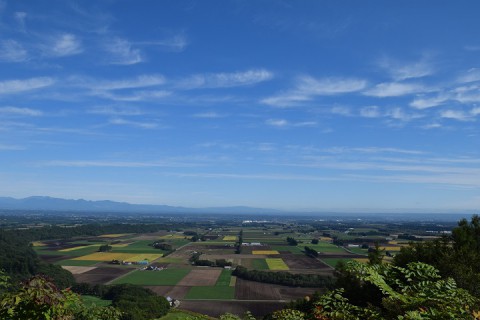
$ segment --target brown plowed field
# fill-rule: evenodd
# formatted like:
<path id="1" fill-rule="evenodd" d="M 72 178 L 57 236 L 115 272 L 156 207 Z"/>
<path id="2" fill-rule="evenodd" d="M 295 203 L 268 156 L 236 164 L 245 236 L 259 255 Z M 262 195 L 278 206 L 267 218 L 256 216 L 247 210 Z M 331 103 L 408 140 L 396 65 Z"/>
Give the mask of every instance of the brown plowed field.
<path id="1" fill-rule="evenodd" d="M 213 317 L 217 317 L 228 312 L 239 315 L 243 315 L 246 311 L 250 311 L 256 318 L 261 318 L 265 315 L 284 307 L 285 303 L 281 302 L 259 301 L 215 301 L 190 300 L 181 302 L 179 309 L 182 309 L 208 315 Z"/>
<path id="2" fill-rule="evenodd" d="M 219 276 L 223 269 L 204 268 L 206 269 L 194 269 L 179 282 L 178 283 L 179 286 L 214 286 Z"/>
<path id="3" fill-rule="evenodd" d="M 316 259 L 305 256 L 289 254 L 290 255 L 283 255 L 281 256 L 284 261 L 290 269 L 330 269 L 330 267 L 322 262 Z"/>
<path id="4" fill-rule="evenodd" d="M 250 281 L 237 278 L 235 289 L 235 298 L 241 300 L 280 300 L 282 299 L 277 286 L 263 283 L 259 282 Z"/>
<path id="5" fill-rule="evenodd" d="M 95 284 L 105 284 L 105 283 L 115 279 L 120 276 L 134 270 L 129 268 L 119 268 L 103 267 L 99 267 L 90 271 L 80 274 L 74 275 L 76 282 L 83 282 Z"/>
<path id="6" fill-rule="evenodd" d="M 178 300 L 184 298 L 184 297 L 191 288 L 192 287 L 184 286 L 145 286 L 145 288 L 147 288 L 151 290 L 157 294 L 165 297 L 169 296 L 170 297 Z"/>

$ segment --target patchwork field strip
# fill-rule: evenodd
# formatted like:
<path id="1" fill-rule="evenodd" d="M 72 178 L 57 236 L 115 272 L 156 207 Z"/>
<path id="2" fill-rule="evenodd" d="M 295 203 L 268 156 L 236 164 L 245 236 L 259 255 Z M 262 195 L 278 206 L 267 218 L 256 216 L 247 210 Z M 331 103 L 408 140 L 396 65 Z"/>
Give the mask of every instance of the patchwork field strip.
<path id="1" fill-rule="evenodd" d="M 78 266 L 62 266 L 62 268 L 69 271 L 73 274 L 81 274 L 92 270 L 96 268 L 96 267 Z"/>
<path id="2" fill-rule="evenodd" d="M 289 270 L 289 268 L 281 258 L 268 258 L 266 259 L 265 259 L 268 266 L 270 270 Z"/>
<path id="3" fill-rule="evenodd" d="M 235 241 L 237 240 L 237 236 L 224 236 L 222 240 L 225 241 Z"/>
<path id="4" fill-rule="evenodd" d="M 99 244 L 93 244 L 91 245 L 78 246 L 74 247 L 68 248 L 57 250 L 60 252 L 68 252 L 73 251 L 90 247 L 99 247 Z"/>
<path id="5" fill-rule="evenodd" d="M 106 234 L 98 236 L 100 238 L 116 238 L 126 236 L 131 234 L 129 233 L 124 233 L 120 234 Z"/>
<path id="6" fill-rule="evenodd" d="M 114 260 L 125 261 L 132 261 L 130 262 L 146 260 L 152 261 L 162 257 L 162 254 L 149 254 L 127 253 L 105 252 L 96 252 L 91 254 L 71 259 L 74 260 L 100 261 L 110 261 Z"/>
<path id="7" fill-rule="evenodd" d="M 254 255 L 275 255 L 279 254 L 279 252 L 275 250 L 253 250 L 252 253 Z"/>
<path id="8" fill-rule="evenodd" d="M 216 269 L 210 268 L 208 269 L 195 269 L 191 270 L 189 274 L 185 276 L 182 280 L 177 283 L 177 285 L 182 286 L 213 286 L 216 284 L 219 277 L 222 272 L 222 269 Z"/>

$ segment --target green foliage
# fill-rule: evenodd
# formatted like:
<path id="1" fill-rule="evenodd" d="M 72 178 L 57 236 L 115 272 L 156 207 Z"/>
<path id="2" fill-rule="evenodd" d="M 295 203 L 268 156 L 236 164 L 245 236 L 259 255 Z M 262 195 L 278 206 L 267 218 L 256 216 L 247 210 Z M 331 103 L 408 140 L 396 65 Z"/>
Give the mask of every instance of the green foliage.
<path id="1" fill-rule="evenodd" d="M 318 244 L 319 243 L 319 239 L 314 238 L 314 239 L 311 240 L 311 243 L 314 244 Z"/>
<path id="2" fill-rule="evenodd" d="M 400 253 L 395 256 L 394 261 L 395 265 L 403 267 L 409 263 L 415 261 L 419 261 L 430 264 L 439 269 L 440 273 L 443 277 L 452 277 L 460 287 L 465 289 L 476 296 L 480 296 L 480 216 L 474 215 L 469 223 L 466 219 L 461 220 L 453 231 L 452 236 L 422 243 L 412 243 L 409 247 L 401 249 Z"/>
<path id="3" fill-rule="evenodd" d="M 61 290 L 56 287 L 53 283 L 43 276 L 35 276 L 24 282 L 18 290 L 11 290 L 3 293 L 0 299 L 0 318 L 5 320 L 28 319 L 51 320 L 67 320 L 71 319 L 86 320 L 115 320 L 120 319 L 121 313 L 116 309 L 109 307 L 99 307 L 93 306 L 87 307 L 82 301 L 80 296 L 67 289 Z M 2 282 L 6 278 L 1 274 Z M 1 285 L 6 286 L 5 282 Z"/>
<path id="4" fill-rule="evenodd" d="M 286 240 L 288 244 L 292 246 L 296 246 L 298 245 L 298 241 L 292 237 L 287 237 Z"/>
<path id="5" fill-rule="evenodd" d="M 369 249 L 368 254 L 368 258 L 370 266 L 371 265 L 376 265 L 381 264 L 385 255 L 385 250 L 380 249 L 378 242 L 375 242 L 375 244 L 374 248 Z"/>
<path id="6" fill-rule="evenodd" d="M 100 252 L 108 252 L 112 250 L 112 246 L 111 246 L 107 244 L 103 245 L 101 245 L 98 250 Z"/>
<path id="7" fill-rule="evenodd" d="M 222 320 L 255 320 L 255 318 L 248 310 L 242 317 L 229 313 L 227 313 L 223 315 L 221 315 L 219 319 Z"/>
<path id="8" fill-rule="evenodd" d="M 103 297 L 104 298 L 112 301 L 112 305 L 123 312 L 122 320 L 140 320 L 158 318 L 168 313 L 170 306 L 168 302 L 164 297 L 158 296 L 150 290 L 137 286 L 126 284 L 118 285 L 110 287 Z"/>
<path id="9" fill-rule="evenodd" d="M 343 320 L 356 319 L 463 319 L 473 319 L 473 314 L 480 309 L 480 301 L 465 290 L 458 288 L 454 280 L 450 278 L 442 279 L 437 269 L 424 263 L 410 263 L 405 268 L 388 264 L 378 265 L 367 265 L 352 261 L 346 265 L 346 270 L 360 282 L 371 284 L 381 292 L 380 305 L 370 304 L 360 306 L 353 304 L 345 297 L 343 289 L 333 291 L 321 297 L 316 303 L 316 308 L 311 312 L 319 319 Z"/>

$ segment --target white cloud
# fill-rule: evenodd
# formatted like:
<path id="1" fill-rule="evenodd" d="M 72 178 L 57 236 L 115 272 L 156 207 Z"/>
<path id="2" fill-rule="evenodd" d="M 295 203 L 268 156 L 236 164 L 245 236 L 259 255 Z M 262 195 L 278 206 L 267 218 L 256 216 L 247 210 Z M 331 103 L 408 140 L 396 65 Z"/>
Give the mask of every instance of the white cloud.
<path id="1" fill-rule="evenodd" d="M 27 91 L 33 90 L 50 86 L 55 82 L 52 78 L 46 77 L 35 77 L 37 78 L 32 78 L 24 80 L 10 80 L 0 81 L 0 94 L 12 94 Z"/>
<path id="2" fill-rule="evenodd" d="M 453 110 L 449 109 L 451 110 L 444 110 L 440 112 L 440 117 L 444 118 L 457 120 L 460 121 L 467 121 L 472 120 L 470 115 L 461 110 Z"/>
<path id="3" fill-rule="evenodd" d="M 406 122 L 409 121 L 423 117 L 423 115 L 415 113 L 409 113 L 405 112 L 402 108 L 398 107 L 386 111 L 386 115 L 394 119 Z"/>
<path id="4" fill-rule="evenodd" d="M 134 49 L 129 41 L 116 37 L 104 42 L 104 49 L 112 55 L 106 59 L 108 59 L 107 63 L 111 64 L 128 65 L 136 64 L 144 61 L 144 60 L 139 49 Z"/>
<path id="5" fill-rule="evenodd" d="M 0 107 L 0 115 L 24 116 L 41 116 L 43 113 L 41 111 L 28 108 L 22 108 L 16 107 L 9 106 L 5 107 Z"/>
<path id="6" fill-rule="evenodd" d="M 367 83 L 365 80 L 349 78 L 328 78 L 318 79 L 308 76 L 302 76 L 297 79 L 294 88 L 286 92 L 261 100 L 262 103 L 278 107 L 285 107 L 294 106 L 306 101 L 310 101 L 316 96 L 323 96 L 336 95 L 355 92 L 364 89 Z"/>
<path id="7" fill-rule="evenodd" d="M 480 107 L 474 107 L 470 112 L 471 115 L 474 116 L 480 115 Z"/>
<path id="8" fill-rule="evenodd" d="M 53 56 L 59 57 L 75 55 L 84 51 L 82 47 L 81 42 L 75 35 L 71 34 L 62 34 L 52 40 L 51 46 L 47 49 L 49 54 Z"/>
<path id="9" fill-rule="evenodd" d="M 448 100 L 449 98 L 450 97 L 444 94 L 443 95 L 439 95 L 434 97 L 426 97 L 428 98 L 421 97 L 415 98 L 410 104 L 411 107 L 418 109 L 425 109 L 438 106 L 442 104 Z"/>
<path id="10" fill-rule="evenodd" d="M 289 122 L 287 120 L 283 119 L 267 119 L 265 123 L 268 125 L 278 127 L 284 127 L 289 125 Z"/>
<path id="11" fill-rule="evenodd" d="M 430 123 L 432 124 L 428 124 L 421 127 L 421 128 L 426 129 L 432 129 L 441 128 L 442 126 L 441 124 L 437 123 Z"/>
<path id="12" fill-rule="evenodd" d="M 407 64 L 385 58 L 379 62 L 380 67 L 386 70 L 395 81 L 400 81 L 413 78 L 419 78 L 431 75 L 434 73 L 433 67 L 431 65 L 427 60 L 423 59 L 420 61 L 413 63 L 407 63 Z"/>
<path id="13" fill-rule="evenodd" d="M 336 106 L 331 108 L 331 112 L 332 114 L 336 114 L 344 116 L 351 116 L 352 114 L 351 109 L 347 107 L 341 106 Z"/>
<path id="14" fill-rule="evenodd" d="M 25 148 L 20 146 L 14 145 L 10 145 L 0 144 L 0 151 L 14 151 L 25 150 Z"/>
<path id="15" fill-rule="evenodd" d="M 251 85 L 270 80 L 273 78 L 273 73 L 264 69 L 252 69 L 244 72 L 226 73 L 217 73 L 193 75 L 185 79 L 180 80 L 177 84 L 177 87 L 184 89 L 211 88 L 215 88 L 234 87 Z"/>
<path id="16" fill-rule="evenodd" d="M 188 45 L 188 41 L 186 37 L 182 34 L 178 34 L 170 38 L 162 40 L 153 41 L 149 41 L 135 42 L 136 46 L 137 45 L 156 46 L 168 51 L 180 52 L 184 50 Z"/>
<path id="17" fill-rule="evenodd" d="M 472 68 L 458 78 L 458 81 L 462 83 L 466 83 L 480 81 L 480 69 L 478 68 Z"/>
<path id="18" fill-rule="evenodd" d="M 96 94 L 102 97 L 108 99 L 116 101 L 123 101 L 132 102 L 150 100 L 157 100 L 162 99 L 171 95 L 171 91 L 161 90 L 146 90 L 142 91 L 136 91 L 132 93 L 128 94 L 115 94 L 107 91 L 105 92 L 100 92 Z"/>
<path id="19" fill-rule="evenodd" d="M 220 114 L 219 114 L 215 112 L 204 112 L 206 113 L 201 113 L 193 115 L 193 117 L 198 118 L 221 118 L 225 116 Z"/>
<path id="20" fill-rule="evenodd" d="M 5 40 L 0 42 L 0 61 L 7 62 L 22 62 L 28 60 L 28 54 L 27 50 L 25 50 L 23 46 L 16 41 L 12 40 Z"/>
<path id="21" fill-rule="evenodd" d="M 111 81 L 91 79 L 71 78 L 71 81 L 76 82 L 81 86 L 85 86 L 96 91 L 109 90 L 115 90 L 130 89 L 163 85 L 166 80 L 162 75 L 152 74 L 154 75 L 140 75 L 135 78 L 118 80 L 111 80 Z"/>
<path id="22" fill-rule="evenodd" d="M 390 97 L 407 95 L 420 92 L 426 90 L 423 86 L 418 84 L 404 83 L 390 82 L 392 83 L 383 83 L 379 84 L 372 88 L 364 92 L 364 95 L 378 97 Z"/>
<path id="23" fill-rule="evenodd" d="M 143 129 L 154 129 L 158 127 L 158 123 L 148 122 L 143 122 L 127 120 L 122 118 L 117 117 L 109 120 L 109 123 L 115 125 L 125 125 L 142 128 Z"/>
<path id="24" fill-rule="evenodd" d="M 360 114 L 362 117 L 371 118 L 377 118 L 381 116 L 380 110 L 378 106 L 368 106 L 360 109 Z"/>
<path id="25" fill-rule="evenodd" d="M 131 106 L 97 106 L 88 110 L 87 113 L 96 114 L 108 115 L 125 116 L 136 116 L 145 114 L 140 108 Z"/>

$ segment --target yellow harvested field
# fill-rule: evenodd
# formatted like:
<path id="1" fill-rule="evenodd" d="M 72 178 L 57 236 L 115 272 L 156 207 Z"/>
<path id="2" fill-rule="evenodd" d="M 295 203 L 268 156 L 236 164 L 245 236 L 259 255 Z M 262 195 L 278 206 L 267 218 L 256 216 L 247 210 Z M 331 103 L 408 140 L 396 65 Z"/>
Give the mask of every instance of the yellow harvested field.
<path id="1" fill-rule="evenodd" d="M 126 261 L 132 261 L 130 262 L 145 260 L 153 261 L 161 257 L 163 254 L 147 254 L 125 253 L 101 252 L 96 252 L 91 254 L 75 258 L 73 260 L 99 261 L 109 261 L 113 260 Z"/>
<path id="2" fill-rule="evenodd" d="M 170 235 L 165 235 L 160 237 L 160 239 L 185 239 L 186 236 L 185 235 L 177 234 L 168 234 Z"/>
<path id="3" fill-rule="evenodd" d="M 254 250 L 253 249 L 252 254 L 257 255 L 272 255 L 279 254 L 279 252 L 275 250 Z"/>
<path id="4" fill-rule="evenodd" d="M 97 246 L 97 247 L 101 246 L 98 244 L 93 244 L 95 245 L 79 246 L 74 247 L 70 248 L 67 248 L 59 250 L 57 251 L 62 252 L 68 252 L 84 248 Z"/>
<path id="5" fill-rule="evenodd" d="M 289 268 L 281 258 L 268 258 L 266 259 L 265 259 L 268 266 L 270 270 L 289 270 Z"/>
<path id="6" fill-rule="evenodd" d="M 111 247 L 117 248 L 121 248 L 129 246 L 131 244 L 110 244 Z"/>
<path id="7" fill-rule="evenodd" d="M 379 248 L 382 250 L 389 251 L 400 251 L 401 247 L 399 246 L 383 246 Z"/>
<path id="8" fill-rule="evenodd" d="M 130 234 L 128 233 L 125 233 L 121 234 L 106 234 L 98 236 L 98 237 L 103 238 L 115 238 L 122 237 Z"/>
<path id="9" fill-rule="evenodd" d="M 34 241 L 36 242 L 32 242 L 32 246 L 35 247 L 46 246 L 46 244 L 40 241 Z"/>
<path id="10" fill-rule="evenodd" d="M 237 278 L 236 276 L 232 276 L 230 279 L 230 282 L 229 286 L 231 287 L 235 287 Z"/>
<path id="11" fill-rule="evenodd" d="M 223 239 L 223 241 L 235 241 L 237 240 L 237 236 L 224 236 Z"/>
<path id="12" fill-rule="evenodd" d="M 333 241 L 333 239 L 329 237 L 320 237 L 319 240 L 324 241 Z"/>
<path id="13" fill-rule="evenodd" d="M 365 263 L 369 262 L 369 259 L 367 258 L 354 258 L 356 259 L 352 259 L 358 262 Z"/>

